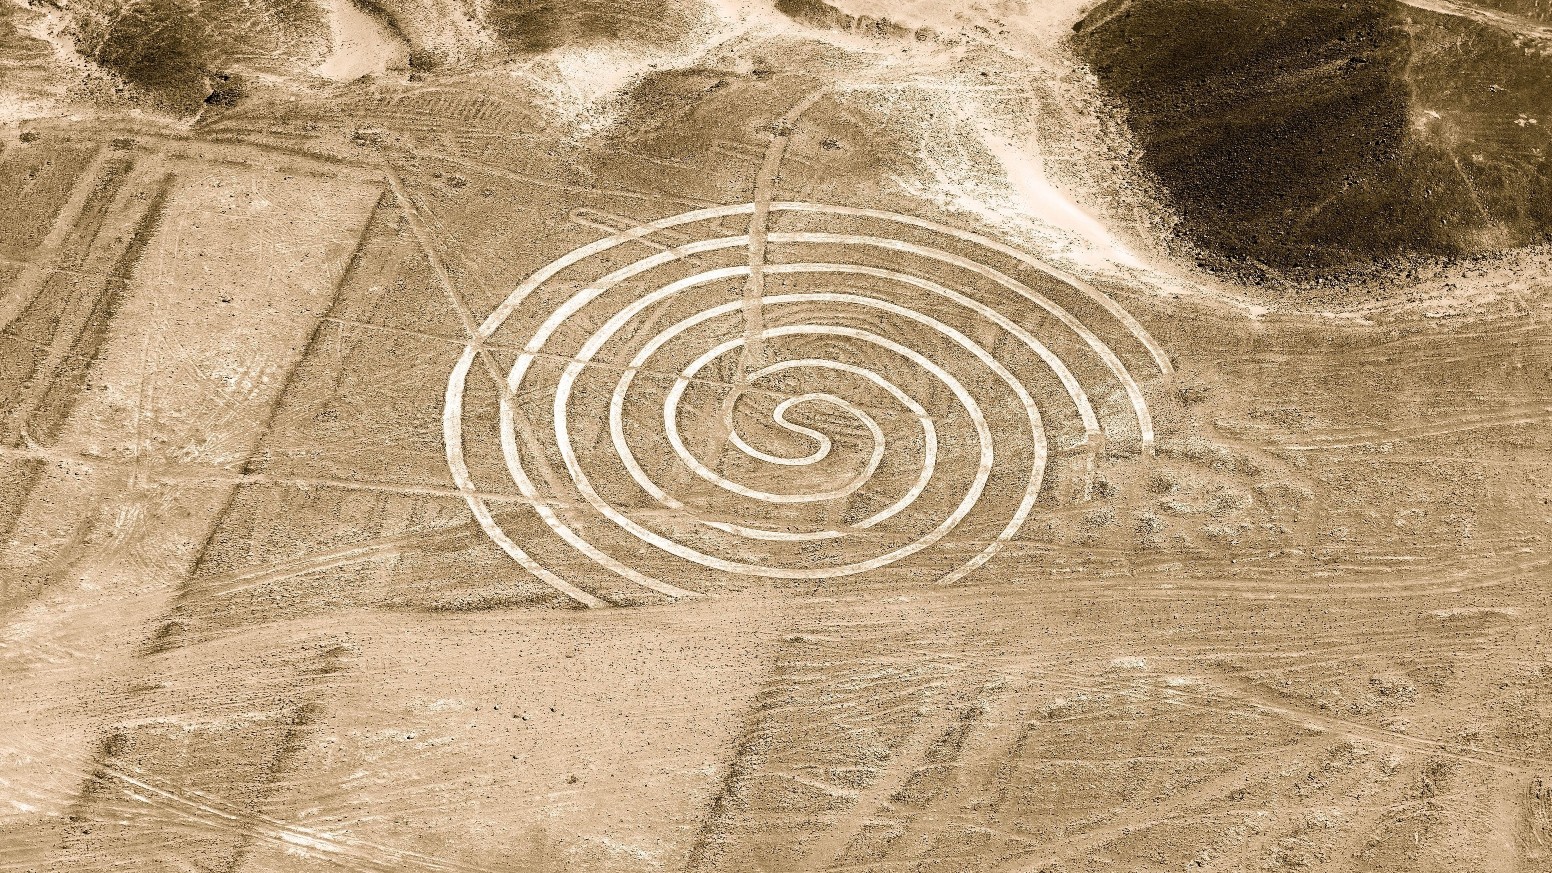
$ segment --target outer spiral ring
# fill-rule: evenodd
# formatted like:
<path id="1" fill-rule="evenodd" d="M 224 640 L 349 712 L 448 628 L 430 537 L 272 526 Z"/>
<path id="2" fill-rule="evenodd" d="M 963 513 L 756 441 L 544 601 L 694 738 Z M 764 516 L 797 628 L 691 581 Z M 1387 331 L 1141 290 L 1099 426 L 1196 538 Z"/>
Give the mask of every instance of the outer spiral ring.
<path id="1" fill-rule="evenodd" d="M 911 361 L 943 382 L 972 415 L 982 446 L 976 476 L 953 512 L 930 533 L 881 556 L 836 567 L 781 568 L 728 560 L 701 553 L 641 525 L 596 493 L 569 443 L 567 404 L 576 377 L 620 327 L 651 306 L 697 286 L 748 275 L 757 268 L 764 274 L 856 275 L 900 283 L 973 310 L 1021 342 L 1058 377 L 1083 425 L 1086 443 L 1102 438 L 1099 420 L 1085 392 L 1062 360 L 1011 318 L 941 284 L 900 271 L 847 263 L 791 263 L 711 269 L 659 288 L 623 308 L 593 334 L 563 372 L 552 403 L 555 436 L 572 485 L 597 512 L 647 545 L 705 567 L 741 575 L 786 579 L 832 578 L 868 572 L 930 547 L 948 533 L 976 505 L 993 464 L 992 440 L 972 395 L 946 371 L 901 343 L 852 328 L 788 326 L 761 331 L 762 340 L 805 333 L 829 333 L 876 345 Z M 468 374 L 495 333 L 543 285 L 564 270 L 608 250 L 676 226 L 755 213 L 756 205 L 748 203 L 692 211 L 645 224 L 583 246 L 549 263 L 528 277 L 480 324 L 449 377 L 443 414 L 444 439 L 453 480 L 483 530 L 501 549 L 539 579 L 587 606 L 603 602 L 537 561 L 499 525 L 473 480 L 464 457 L 463 402 Z M 594 546 L 547 504 L 524 467 L 511 399 L 548 340 L 572 316 L 619 283 L 685 257 L 749 246 L 749 235 L 690 242 L 632 263 L 594 281 L 551 313 L 536 330 L 505 379 L 499 402 L 503 459 L 515 483 L 550 530 L 596 564 L 633 583 L 675 598 L 696 593 L 654 578 Z M 1043 310 L 1079 338 L 1108 369 L 1129 403 L 1144 450 L 1152 450 L 1153 426 L 1142 391 L 1118 356 L 1074 316 L 1046 296 L 998 270 L 942 249 L 872 235 L 803 232 L 766 234 L 766 243 L 859 246 L 922 257 L 976 274 Z M 876 297 L 822 292 L 767 296 L 764 303 L 832 303 L 873 308 L 919 323 L 967 351 L 1006 385 L 1025 407 L 1035 458 L 1023 495 L 1001 531 L 974 556 L 942 578 L 955 581 L 989 561 L 1019 531 L 1038 499 L 1047 453 L 1040 412 L 1022 384 L 991 354 L 953 328 Z M 845 216 L 907 225 L 972 244 L 1015 260 L 1083 294 L 1128 329 L 1165 373 L 1169 360 L 1138 323 L 1112 299 L 1091 286 L 999 241 L 969 231 L 894 212 L 801 202 L 775 202 L 769 211 Z M 658 348 L 698 323 L 732 312 L 737 302 L 706 309 L 655 337 L 628 364 L 610 400 L 610 440 L 635 483 L 670 510 L 684 505 L 655 485 L 635 462 L 621 425 L 623 401 L 635 375 Z M 819 448 L 803 459 L 768 455 L 743 442 L 735 430 L 728 435 L 745 454 L 768 463 L 799 464 L 822 460 L 831 445 L 823 434 L 786 421 L 784 415 L 795 403 L 825 403 L 846 411 L 873 431 L 875 452 L 859 482 L 876 469 L 884 440 L 875 421 L 840 397 L 814 392 L 785 400 L 773 416 L 781 427 L 808 435 Z M 679 440 L 676 419 L 679 398 L 701 365 L 743 343 L 742 337 L 719 344 L 682 372 L 664 403 L 664 431 L 682 463 L 713 484 L 738 489 L 701 465 Z M 881 386 L 921 420 L 926 451 L 920 478 L 900 500 L 852 528 L 869 528 L 909 505 L 930 478 L 937 447 L 930 416 L 905 392 L 885 381 Z M 831 538 L 838 532 L 786 533 L 721 521 L 702 523 L 740 537 L 797 541 Z M 839 367 L 835 361 L 784 361 L 751 374 L 752 379 L 794 366 Z M 786 497 L 749 489 L 745 496 L 781 503 Z M 787 502 L 844 496 L 835 491 L 795 498 Z"/>

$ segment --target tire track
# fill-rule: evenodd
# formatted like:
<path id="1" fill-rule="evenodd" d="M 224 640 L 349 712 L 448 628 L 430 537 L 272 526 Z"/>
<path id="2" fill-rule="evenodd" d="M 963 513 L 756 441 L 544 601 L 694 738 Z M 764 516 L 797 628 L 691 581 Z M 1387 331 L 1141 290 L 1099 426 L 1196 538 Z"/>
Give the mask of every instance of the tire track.
<path id="1" fill-rule="evenodd" d="M 1285 442 L 1283 448 L 1293 451 L 1304 451 L 1354 448 L 1390 442 L 1408 441 L 1470 431 L 1544 422 L 1552 418 L 1552 405 L 1536 403 L 1522 405 L 1486 413 L 1471 413 L 1442 417 L 1428 424 L 1392 428 L 1362 427 L 1301 434 L 1290 438 L 1301 442 Z"/>

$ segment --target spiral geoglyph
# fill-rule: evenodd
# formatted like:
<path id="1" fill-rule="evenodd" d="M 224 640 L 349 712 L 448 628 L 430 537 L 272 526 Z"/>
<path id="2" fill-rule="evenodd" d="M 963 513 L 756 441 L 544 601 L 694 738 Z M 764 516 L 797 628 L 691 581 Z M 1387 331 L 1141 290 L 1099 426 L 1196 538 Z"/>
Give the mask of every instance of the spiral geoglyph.
<path id="1" fill-rule="evenodd" d="M 1099 335 L 1121 338 L 1131 365 L 1168 373 L 1168 359 L 1137 322 L 1106 294 L 1001 242 L 947 225 L 882 210 L 776 201 L 752 228 L 753 203 L 707 208 L 641 225 L 576 249 L 529 276 L 480 326 L 450 375 L 442 424 L 453 479 L 487 535 L 535 576 L 582 603 L 598 606 L 606 575 L 673 598 L 736 579 L 825 580 L 893 570 L 954 581 L 982 566 L 1013 540 L 1042 500 L 1057 499 L 1046 478 L 1053 456 L 1092 459 L 1107 439 L 1151 451 L 1153 427 L 1143 391 L 1128 365 Z M 494 511 L 489 480 L 500 475 L 516 485 L 523 501 Z"/>

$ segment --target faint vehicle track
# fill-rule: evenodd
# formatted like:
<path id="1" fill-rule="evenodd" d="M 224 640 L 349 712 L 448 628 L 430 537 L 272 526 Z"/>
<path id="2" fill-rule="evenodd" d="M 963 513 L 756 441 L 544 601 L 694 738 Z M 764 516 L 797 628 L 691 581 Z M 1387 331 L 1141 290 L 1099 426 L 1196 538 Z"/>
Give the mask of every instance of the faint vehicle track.
<path id="1" fill-rule="evenodd" d="M 1523 778 L 1530 778 L 1552 765 L 1552 761 L 1537 760 L 1479 748 L 1466 747 L 1434 740 L 1412 737 L 1398 732 L 1370 726 L 1269 697 L 1249 682 L 1221 675 L 1213 679 L 1214 686 L 1226 692 L 1229 699 L 1246 704 L 1254 711 L 1264 712 L 1301 724 L 1311 724 L 1325 730 L 1405 751 L 1444 757 Z"/>
<path id="2" fill-rule="evenodd" d="M 1286 765 L 1285 761 L 1272 764 L 1257 755 L 1249 762 L 1195 784 L 1145 808 L 1124 814 L 1097 828 L 1086 830 L 1041 846 L 1030 853 L 1043 857 L 1034 861 L 1021 857 L 992 868 L 990 873 L 1039 873 L 1065 861 L 1093 851 L 1110 842 L 1154 827 L 1195 806 L 1250 787 L 1261 781 L 1276 778 L 1273 767 Z M 1278 750 L 1284 753 L 1298 749 L 1307 742 Z"/>
<path id="3" fill-rule="evenodd" d="M 411 868 L 449 873 L 498 873 L 493 870 L 439 856 L 397 848 L 341 834 L 331 834 L 295 825 L 252 811 L 214 795 L 159 785 L 156 777 L 137 768 L 98 765 L 94 775 L 119 782 L 127 795 L 152 809 L 159 810 L 196 828 L 240 832 L 245 838 L 302 851 L 307 857 L 349 870 L 373 873 Z"/>
<path id="4" fill-rule="evenodd" d="M 426 547 L 445 543 L 466 541 L 476 529 L 471 520 L 448 527 L 413 531 L 376 538 L 240 571 L 197 583 L 193 592 L 201 596 L 229 596 L 255 587 L 289 578 L 384 558 L 398 556 L 417 547 Z"/>
<path id="5" fill-rule="evenodd" d="M 1406 441 L 1462 432 L 1543 422 L 1552 418 L 1552 404 L 1532 403 L 1481 413 L 1469 413 L 1443 416 L 1427 424 L 1399 427 L 1378 427 L 1372 426 L 1323 431 L 1311 431 L 1290 438 L 1282 447 L 1294 451 L 1353 448 L 1397 441 Z"/>

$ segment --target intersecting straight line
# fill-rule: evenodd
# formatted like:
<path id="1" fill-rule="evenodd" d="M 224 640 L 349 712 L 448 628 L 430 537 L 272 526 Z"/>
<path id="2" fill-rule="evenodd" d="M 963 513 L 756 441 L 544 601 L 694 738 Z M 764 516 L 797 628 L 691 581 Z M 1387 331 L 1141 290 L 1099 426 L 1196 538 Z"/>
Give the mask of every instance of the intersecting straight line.
<path id="1" fill-rule="evenodd" d="M 497 363 L 484 342 L 472 312 L 456 290 L 441 259 L 435 251 L 428 233 L 421 219 L 418 206 L 412 199 L 391 167 L 385 163 L 384 173 L 421 248 L 439 282 L 455 308 L 469 338 L 467 345 L 474 349 L 503 397 L 510 397 L 510 391 Z M 534 442 L 532 426 L 513 405 L 512 414 L 519 419 L 518 431 L 524 438 L 526 446 L 536 459 L 536 464 L 553 493 L 560 493 L 559 484 L 540 447 Z"/>
<path id="2" fill-rule="evenodd" d="M 470 310 L 458 294 L 440 258 L 435 252 L 416 205 L 389 164 L 384 161 L 383 172 L 418 243 L 432 269 L 456 310 L 469 337 L 468 348 L 480 358 L 500 394 L 503 413 L 508 414 L 517 434 L 533 457 L 534 463 L 553 496 L 563 493 L 554 471 L 534 437 L 533 427 L 511 399 L 510 390 L 489 350 L 485 346 L 479 328 Z M 590 608 L 606 607 L 606 602 L 550 572 L 512 543 L 510 553 L 528 570 L 567 596 Z M 455 483 L 471 507 L 476 507 L 477 518 L 484 511 L 483 504 L 466 482 L 457 482 L 455 476 Z M 541 505 L 537 500 L 534 505 L 544 515 Z"/>

